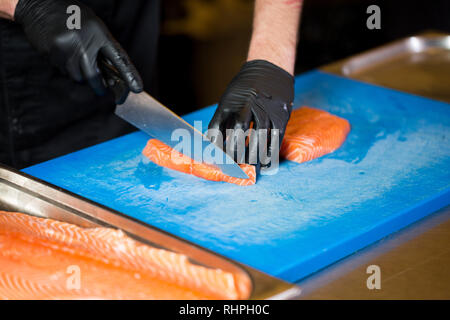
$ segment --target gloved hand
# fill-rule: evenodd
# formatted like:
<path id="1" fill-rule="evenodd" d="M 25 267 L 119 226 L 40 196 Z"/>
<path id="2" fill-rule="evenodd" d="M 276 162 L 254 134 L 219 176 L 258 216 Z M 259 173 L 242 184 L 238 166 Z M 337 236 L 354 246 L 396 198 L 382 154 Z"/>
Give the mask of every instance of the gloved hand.
<path id="1" fill-rule="evenodd" d="M 100 55 L 107 59 L 118 72 L 130 90 L 136 93 L 143 91 L 142 79 L 126 53 L 120 45 L 113 37 L 104 24 L 89 7 L 75 0 L 19 0 L 14 15 L 15 21 L 22 25 L 26 35 L 33 46 L 37 48 L 39 52 L 49 55 L 52 63 L 63 71 L 68 73 L 73 80 L 80 82 L 85 79 L 98 95 L 103 95 L 106 89 L 102 74 L 97 66 L 97 59 Z M 81 28 L 72 30 L 67 27 L 67 21 L 70 15 L 66 11 L 70 5 L 77 5 L 81 12 Z M 128 90 L 123 94 L 128 95 Z"/>
<path id="2" fill-rule="evenodd" d="M 288 72 L 265 60 L 253 60 L 244 64 L 240 71 L 231 82 L 221 98 L 217 109 L 209 125 L 208 135 L 212 142 L 227 149 L 226 143 L 232 141 L 235 161 L 239 163 L 244 162 L 257 165 L 257 168 L 269 165 L 271 156 L 275 152 L 279 153 L 279 150 L 291 112 L 294 95 L 294 78 Z M 226 129 L 241 129 L 246 132 L 251 126 L 255 131 L 250 137 L 250 143 L 246 146 L 245 153 L 235 152 L 239 149 L 236 144 L 238 139 L 226 136 Z M 218 131 L 222 132 L 222 138 L 226 141 L 218 141 Z M 267 143 L 257 143 L 265 141 L 261 137 L 267 137 Z M 262 144 L 260 149 L 258 153 L 258 144 Z M 262 158 L 261 154 L 268 155 Z M 278 140 L 276 144 L 274 139 Z"/>

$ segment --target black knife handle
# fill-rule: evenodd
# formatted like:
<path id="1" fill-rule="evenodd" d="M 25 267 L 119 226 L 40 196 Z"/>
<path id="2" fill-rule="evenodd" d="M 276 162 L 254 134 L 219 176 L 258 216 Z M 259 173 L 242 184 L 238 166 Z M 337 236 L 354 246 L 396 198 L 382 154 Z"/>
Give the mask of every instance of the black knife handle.
<path id="1" fill-rule="evenodd" d="M 117 70 L 108 59 L 100 55 L 99 54 L 98 61 L 98 66 L 103 77 L 106 86 L 113 92 L 115 99 L 116 104 L 120 105 L 124 103 L 130 91 L 124 80 L 121 77 Z"/>

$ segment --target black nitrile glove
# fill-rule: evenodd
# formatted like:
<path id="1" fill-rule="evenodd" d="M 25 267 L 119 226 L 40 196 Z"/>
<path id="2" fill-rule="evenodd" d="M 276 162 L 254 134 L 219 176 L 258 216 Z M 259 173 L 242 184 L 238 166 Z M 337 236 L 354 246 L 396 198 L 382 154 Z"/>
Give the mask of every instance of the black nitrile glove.
<path id="1" fill-rule="evenodd" d="M 208 134 L 212 142 L 222 146 L 227 149 L 226 143 L 232 141 L 231 150 L 235 160 L 239 163 L 244 162 L 264 167 L 269 165 L 271 155 L 279 150 L 291 112 L 294 95 L 294 78 L 288 72 L 265 60 L 253 60 L 244 64 L 240 71 L 231 82 L 221 98 L 217 109 L 209 125 Z M 226 136 L 226 129 L 241 129 L 246 132 L 251 126 L 257 133 L 260 128 L 268 131 L 260 131 L 262 135 L 252 134 L 246 148 L 245 153 L 239 152 L 236 143 L 238 139 Z M 267 143 L 262 145 L 262 154 L 267 154 L 267 157 L 260 157 L 257 140 L 263 136 L 267 136 Z M 217 130 L 221 131 L 224 141 L 217 141 Z M 276 151 L 273 142 L 278 138 L 278 146 Z M 278 135 L 276 130 L 271 129 L 278 129 Z"/>
<path id="2" fill-rule="evenodd" d="M 89 7 L 75 0 L 19 0 L 15 12 L 15 21 L 21 24 L 29 40 L 41 53 L 49 55 L 51 62 L 61 70 L 68 73 L 72 79 L 78 82 L 86 80 L 98 95 L 103 95 L 105 91 L 105 84 L 97 63 L 97 58 L 106 59 L 118 72 L 130 90 L 136 93 L 141 92 L 143 88 L 141 77 L 123 49 L 110 33 L 104 24 Z M 81 22 L 80 29 L 69 29 L 66 22 L 70 16 L 67 12 L 68 6 L 76 5 L 80 8 L 81 16 Z M 129 91 L 123 93 L 127 95 Z"/>

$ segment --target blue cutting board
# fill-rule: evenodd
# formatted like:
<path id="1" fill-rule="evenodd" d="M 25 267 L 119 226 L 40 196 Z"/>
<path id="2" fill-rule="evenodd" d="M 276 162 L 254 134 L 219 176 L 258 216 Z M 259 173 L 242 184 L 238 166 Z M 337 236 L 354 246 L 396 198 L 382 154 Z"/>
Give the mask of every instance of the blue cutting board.
<path id="1" fill-rule="evenodd" d="M 148 138 L 144 133 L 138 132 L 28 168 L 25 172 L 184 238 L 245 264 L 289 281 L 296 281 L 329 264 L 449 204 L 450 195 L 450 105 L 428 99 L 319 72 L 314 71 L 297 77 L 295 106 L 308 105 L 326 110 L 349 120 L 353 128 L 347 140 L 339 150 L 321 158 L 302 164 L 287 161 L 282 162 L 278 174 L 271 176 L 261 176 L 255 186 L 243 187 L 221 182 L 212 182 L 159 167 L 145 159 L 141 154 Z M 206 127 L 216 107 L 209 107 L 185 116 L 186 121 L 203 120 Z"/>

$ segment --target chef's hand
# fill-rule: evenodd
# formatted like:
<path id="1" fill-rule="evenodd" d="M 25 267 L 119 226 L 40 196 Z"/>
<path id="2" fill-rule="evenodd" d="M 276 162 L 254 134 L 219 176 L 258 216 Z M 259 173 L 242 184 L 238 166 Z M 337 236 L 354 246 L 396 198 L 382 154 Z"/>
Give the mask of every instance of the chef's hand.
<path id="1" fill-rule="evenodd" d="M 30 42 L 43 54 L 48 54 L 52 63 L 63 71 L 68 73 L 71 78 L 78 82 L 87 81 L 98 95 L 105 94 L 105 84 L 97 63 L 97 58 L 101 55 L 108 60 L 115 68 L 131 91 L 137 93 L 143 91 L 143 84 L 139 74 L 126 53 L 117 41 L 112 36 L 100 18 L 87 6 L 75 0 L 19 0 L 15 10 L 14 18 L 23 28 Z M 68 7 L 74 5 L 80 7 L 81 19 L 80 29 L 69 29 L 67 22 L 71 14 L 67 13 Z M 128 95 L 128 90 L 124 94 Z"/>
<path id="2" fill-rule="evenodd" d="M 257 168 L 270 165 L 270 156 L 275 152 L 279 153 L 279 150 L 291 112 L 294 94 L 294 78 L 288 72 L 265 60 L 255 60 L 245 63 L 241 69 L 228 86 L 220 100 L 219 105 L 209 125 L 208 135 L 213 143 L 224 146 L 229 141 L 233 141 L 226 137 L 226 129 L 242 129 L 245 133 L 252 125 L 252 129 L 256 129 L 250 137 L 250 141 L 245 151 L 245 155 L 234 152 L 235 161 L 240 163 L 244 162 L 257 165 Z M 239 150 L 235 144 L 239 139 L 234 138 L 234 150 Z M 262 137 L 267 137 L 267 142 L 264 146 Z M 217 141 L 220 137 L 219 131 L 225 141 Z M 258 153 L 258 146 L 262 143 L 259 147 L 263 150 Z M 266 158 L 260 154 L 267 154 Z M 276 138 L 278 142 L 274 143 Z"/>

